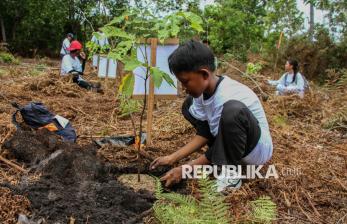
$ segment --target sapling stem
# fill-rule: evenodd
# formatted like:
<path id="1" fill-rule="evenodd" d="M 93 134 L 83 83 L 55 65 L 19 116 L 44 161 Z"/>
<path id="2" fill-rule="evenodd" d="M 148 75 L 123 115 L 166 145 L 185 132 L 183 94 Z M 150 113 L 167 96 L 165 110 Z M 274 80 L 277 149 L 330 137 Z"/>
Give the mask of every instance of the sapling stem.
<path id="1" fill-rule="evenodd" d="M 147 52 L 147 46 L 145 41 L 145 52 L 144 56 L 146 67 L 146 72 L 144 86 L 145 91 L 144 92 L 143 106 L 142 109 L 140 116 L 140 123 L 138 139 L 138 146 L 137 144 L 138 150 L 137 149 L 138 154 L 137 156 L 140 160 L 140 158 L 141 143 L 142 137 L 143 119 L 147 103 L 147 83 L 149 76 L 150 67 L 148 63 Z M 138 182 L 140 182 L 140 171 L 138 166 Z M 142 53 L 142 50 L 141 51 Z"/>

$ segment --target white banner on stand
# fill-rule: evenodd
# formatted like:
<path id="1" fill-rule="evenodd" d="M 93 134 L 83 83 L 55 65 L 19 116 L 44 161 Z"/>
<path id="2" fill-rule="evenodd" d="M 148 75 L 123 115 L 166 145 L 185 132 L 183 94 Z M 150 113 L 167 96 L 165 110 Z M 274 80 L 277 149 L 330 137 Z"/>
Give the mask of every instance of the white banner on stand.
<path id="1" fill-rule="evenodd" d="M 115 60 L 100 56 L 100 58 L 98 70 L 98 77 L 101 78 L 107 78 L 105 77 L 112 78 L 116 78 L 117 64 Z"/>
<path id="2" fill-rule="evenodd" d="M 168 64 L 168 58 L 171 53 L 178 48 L 178 45 L 162 45 L 158 44 L 157 49 L 156 67 L 168 74 L 174 82 L 176 87 L 171 86 L 164 80 L 159 88 L 155 88 L 154 93 L 156 95 L 178 95 L 178 89 L 176 88 L 178 83 L 177 78 L 170 72 Z M 144 95 L 145 90 L 144 87 L 145 67 L 137 67 L 133 72 L 135 76 L 134 95 Z M 140 46 L 137 50 L 137 57 L 139 61 L 143 62 L 145 61 L 143 56 L 144 52 L 147 52 L 147 56 L 149 63 L 151 60 L 151 49 L 150 45 L 147 45 L 146 50 L 144 45 L 140 45 Z M 147 95 L 149 90 L 149 80 L 147 83 Z"/>

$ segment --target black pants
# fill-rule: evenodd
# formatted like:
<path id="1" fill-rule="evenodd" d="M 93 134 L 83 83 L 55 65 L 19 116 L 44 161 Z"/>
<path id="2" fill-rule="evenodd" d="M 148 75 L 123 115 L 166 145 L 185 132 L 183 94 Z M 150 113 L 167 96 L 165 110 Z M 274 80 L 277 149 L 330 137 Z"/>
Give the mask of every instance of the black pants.
<path id="1" fill-rule="evenodd" d="M 227 101 L 223 106 L 217 136 L 212 135 L 207 121 L 201 121 L 196 119 L 190 114 L 189 109 L 193 102 L 193 98 L 188 95 L 182 107 L 182 112 L 185 118 L 194 126 L 197 131 L 197 134 L 208 139 L 208 144 L 209 148 L 205 154 L 207 159 L 212 163 L 218 165 L 235 165 L 242 164 L 241 159 L 248 155 L 254 148 L 257 144 L 259 140 L 261 132 L 258 121 L 247 107 L 246 105 L 239 101 L 233 100 Z"/>
<path id="2" fill-rule="evenodd" d="M 78 84 L 81 87 L 89 90 L 92 89 L 93 85 L 87 81 L 82 78 L 81 75 L 77 74 L 74 74 L 73 77 L 73 82 Z"/>

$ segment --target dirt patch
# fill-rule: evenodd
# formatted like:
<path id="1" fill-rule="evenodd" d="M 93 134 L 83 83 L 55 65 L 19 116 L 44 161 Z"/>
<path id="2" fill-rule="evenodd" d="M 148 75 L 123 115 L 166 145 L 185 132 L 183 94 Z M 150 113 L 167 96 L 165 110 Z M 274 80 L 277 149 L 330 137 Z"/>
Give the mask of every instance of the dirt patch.
<path id="1" fill-rule="evenodd" d="M 32 166 L 33 165 L 37 164 L 57 149 L 58 139 L 55 135 L 51 134 L 49 131 L 42 129 L 42 131 L 35 132 L 27 131 L 17 131 L 12 138 L 4 143 L 4 147 L 10 149 L 13 156 L 21 162 L 28 163 Z"/>
<path id="2" fill-rule="evenodd" d="M 127 186 L 131 187 L 136 191 L 142 190 L 146 190 L 151 192 L 155 192 L 155 186 L 156 188 L 155 179 L 151 176 L 143 174 L 138 175 L 136 174 L 124 174 L 120 176 L 119 175 L 118 179 L 120 182 Z M 140 176 L 140 183 L 138 180 L 138 176 Z"/>
<path id="3" fill-rule="evenodd" d="M 27 197 L 31 201 L 32 219 L 35 220 L 43 219 L 48 223 L 67 223 L 71 216 L 77 221 L 74 223 L 111 223 L 125 223 L 132 218 L 151 208 L 154 201 L 153 195 L 147 191 L 140 190 L 136 192 L 132 189 L 123 185 L 121 182 L 117 181 L 116 174 L 111 172 L 111 164 L 105 165 L 97 156 L 97 149 L 95 145 L 81 147 L 75 144 L 64 143 L 56 135 L 45 132 L 24 132 L 17 132 L 10 140 L 5 143 L 6 148 L 20 161 L 24 162 L 35 170 L 42 172 L 41 178 L 37 181 L 33 183 L 29 183 L 23 179 L 18 186 L 11 186 L 12 190 Z"/>

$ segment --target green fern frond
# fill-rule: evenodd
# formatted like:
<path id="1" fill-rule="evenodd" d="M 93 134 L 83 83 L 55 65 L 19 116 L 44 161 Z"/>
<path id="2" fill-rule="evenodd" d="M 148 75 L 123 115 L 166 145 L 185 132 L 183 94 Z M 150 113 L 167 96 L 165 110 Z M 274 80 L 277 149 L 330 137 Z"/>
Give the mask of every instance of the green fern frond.
<path id="1" fill-rule="evenodd" d="M 276 219 L 277 212 L 277 208 L 276 204 L 272 201 L 270 197 L 264 196 L 263 196 L 258 199 L 254 201 L 251 202 L 252 209 L 253 211 L 252 215 L 252 219 L 256 222 L 261 223 L 270 223 Z"/>
<path id="2" fill-rule="evenodd" d="M 155 191 L 155 197 L 159 200 L 161 199 L 163 192 L 163 188 L 159 178 L 153 176 L 155 179 L 156 186 Z"/>
<path id="3" fill-rule="evenodd" d="M 198 210 L 189 206 L 182 205 L 178 206 L 174 204 L 170 203 L 168 203 L 156 202 L 154 206 L 153 205 L 154 214 L 157 219 L 160 223 L 167 224 L 201 224 L 205 222 L 199 217 L 199 215 Z"/>
<path id="4" fill-rule="evenodd" d="M 199 180 L 201 199 L 199 202 L 193 197 L 174 193 L 164 193 L 160 182 L 157 178 L 156 196 L 158 200 L 153 207 L 155 216 L 160 223 L 171 224 L 227 224 L 231 222 L 229 214 L 229 205 L 225 201 L 225 197 L 216 191 L 216 186 L 215 182 L 207 179 L 203 179 Z"/>
<path id="5" fill-rule="evenodd" d="M 153 207 L 155 217 L 160 223 L 167 224 L 226 224 L 233 223 L 229 211 L 230 206 L 225 201 L 225 196 L 216 191 L 216 186 L 215 182 L 206 178 L 199 180 L 199 184 L 201 199 L 199 202 L 194 197 L 173 193 L 163 193 L 163 189 L 160 180 L 156 177 L 156 190 L 155 194 L 158 200 Z M 270 223 L 276 219 L 276 204 L 268 197 L 260 197 L 258 200 L 251 202 L 252 209 L 251 218 L 252 222 L 259 223 Z"/>
<path id="6" fill-rule="evenodd" d="M 196 207 L 197 205 L 196 199 L 194 197 L 187 195 L 183 195 L 176 193 L 162 193 L 161 195 L 162 199 L 165 199 L 173 203 L 180 205 L 184 205 L 189 206 Z"/>
<path id="7" fill-rule="evenodd" d="M 225 197 L 220 193 L 216 191 L 216 186 L 215 181 L 210 180 L 207 178 L 201 178 L 199 182 L 201 197 L 202 197 L 199 205 L 200 207 L 199 211 L 201 211 L 201 216 L 205 221 L 205 223 L 211 223 L 226 224 L 231 222 L 229 211 L 229 205 L 225 201 Z"/>

